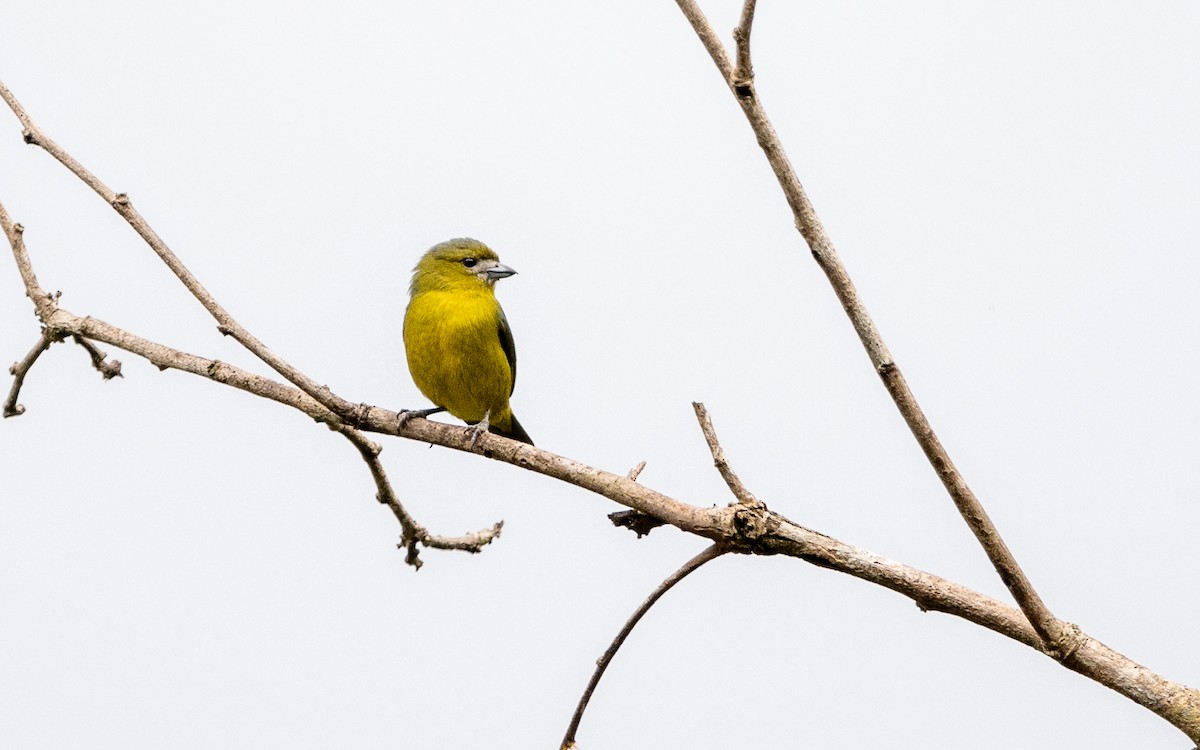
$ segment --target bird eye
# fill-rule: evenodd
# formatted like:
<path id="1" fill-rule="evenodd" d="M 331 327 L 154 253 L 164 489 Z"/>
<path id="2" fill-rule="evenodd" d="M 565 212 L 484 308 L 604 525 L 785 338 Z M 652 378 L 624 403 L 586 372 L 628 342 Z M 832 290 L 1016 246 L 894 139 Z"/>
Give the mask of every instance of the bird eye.
<path id="1" fill-rule="evenodd" d="M 476 259 L 472 257 L 468 257 L 461 260 L 462 264 L 467 268 L 473 268 L 477 263 Z"/>

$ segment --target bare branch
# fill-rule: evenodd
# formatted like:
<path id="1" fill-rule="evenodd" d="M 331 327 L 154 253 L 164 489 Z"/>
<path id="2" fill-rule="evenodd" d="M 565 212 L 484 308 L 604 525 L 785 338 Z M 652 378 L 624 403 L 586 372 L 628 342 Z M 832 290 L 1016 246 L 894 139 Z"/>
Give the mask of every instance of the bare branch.
<path id="1" fill-rule="evenodd" d="M 3 417 L 19 416 L 25 412 L 25 407 L 18 403 L 19 394 L 26 375 L 43 352 L 49 349 L 50 345 L 60 340 L 49 329 L 43 328 L 38 341 L 22 360 L 13 364 L 8 370 L 14 377 L 9 393 L 3 405 Z"/>
<path id="2" fill-rule="evenodd" d="M 41 287 L 34 272 L 24 241 L 24 228 L 21 224 L 13 222 L 3 205 L 0 203 L 0 226 L 9 242 L 20 275 L 26 290 L 26 296 L 34 303 L 36 316 L 44 322 L 56 310 L 58 294 L 50 295 Z M 0 95 L 6 91 L 0 81 Z"/>
<path id="3" fill-rule="evenodd" d="M 576 747 L 575 737 L 584 712 L 597 685 L 616 653 L 640 620 L 661 597 L 681 580 L 709 561 L 729 551 L 717 544 L 713 544 L 691 559 L 660 584 L 642 604 L 631 615 L 605 652 L 597 661 L 597 665 L 590 680 L 583 693 L 561 744 L 562 750 L 571 750 Z"/>
<path id="4" fill-rule="evenodd" d="M 379 458 L 382 448 L 368 439 L 358 430 L 348 426 L 330 424 L 331 428 L 345 436 L 359 451 L 369 468 L 378 490 L 377 500 L 390 508 L 402 527 L 401 543 L 397 546 L 406 550 L 406 562 L 419 570 L 423 563 L 419 558 L 418 543 L 431 548 L 465 551 L 472 553 L 477 553 L 499 536 L 503 525 L 503 520 L 489 528 L 460 537 L 443 537 L 430 534 L 425 527 L 419 524 L 403 506 L 396 495 Z"/>
<path id="5" fill-rule="evenodd" d="M 641 461 L 626 474 L 627 478 L 636 481 L 641 472 L 644 470 L 647 464 L 646 461 Z"/>
<path id="6" fill-rule="evenodd" d="M 720 445 L 710 418 L 705 406 L 699 402 L 693 402 L 693 407 L 716 467 L 732 493 L 737 498 L 738 502 L 749 505 L 762 505 L 755 497 L 742 483 L 730 466 Z"/>
<path id="7" fill-rule="evenodd" d="M 745 0 L 738 27 L 734 29 L 733 35 L 736 45 L 736 53 L 737 65 L 731 77 L 736 93 L 740 96 L 752 95 L 752 88 L 754 75 L 750 50 L 750 38 L 756 5 L 756 0 Z"/>
<path id="8" fill-rule="evenodd" d="M 327 387 L 318 384 L 275 354 L 236 321 L 199 282 L 133 206 L 128 196 L 112 190 L 43 132 L 33 121 L 11 92 L 0 81 L 0 96 L 14 112 L 24 127 L 23 134 L 25 141 L 46 151 L 97 193 L 125 219 L 218 323 L 218 329 L 222 334 L 229 335 L 287 380 L 327 408 L 342 417 L 354 422 L 355 406 L 333 395 Z"/>
<path id="9" fill-rule="evenodd" d="M 922 411 L 886 346 L 813 208 L 753 87 L 739 89 L 725 51 L 704 15 L 693 0 L 676 0 L 679 6 L 709 53 L 745 114 L 773 170 L 791 208 L 798 228 L 837 295 L 872 363 L 905 421 L 950 495 L 958 510 L 985 551 L 1000 577 L 1047 647 L 1065 651 L 1071 648 L 1071 632 L 1048 609 L 1020 567 L 981 504 L 953 463 Z"/>
<path id="10" fill-rule="evenodd" d="M 90 357 L 93 367 L 100 372 L 106 381 L 115 377 L 123 377 L 121 370 L 121 362 L 117 360 L 107 361 L 107 354 L 103 352 L 91 342 L 79 336 L 73 336 L 73 340 L 87 351 Z"/>

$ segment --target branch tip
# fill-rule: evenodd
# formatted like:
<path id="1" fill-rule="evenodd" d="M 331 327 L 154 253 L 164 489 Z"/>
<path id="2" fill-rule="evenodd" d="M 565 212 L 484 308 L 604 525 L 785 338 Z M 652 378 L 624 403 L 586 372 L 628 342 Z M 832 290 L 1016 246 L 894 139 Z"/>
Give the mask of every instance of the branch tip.
<path id="1" fill-rule="evenodd" d="M 633 481 L 636 481 L 642 471 L 646 468 L 647 462 L 643 460 L 630 470 L 627 475 L 627 478 Z"/>

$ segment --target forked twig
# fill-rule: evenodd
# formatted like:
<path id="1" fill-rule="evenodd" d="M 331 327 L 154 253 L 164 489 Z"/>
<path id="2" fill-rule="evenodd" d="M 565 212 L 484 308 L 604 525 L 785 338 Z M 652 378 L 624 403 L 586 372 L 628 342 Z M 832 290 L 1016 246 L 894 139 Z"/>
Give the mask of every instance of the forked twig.
<path id="1" fill-rule="evenodd" d="M 1001 578 L 1041 639 L 1043 647 L 1048 652 L 1068 653 L 1077 646 L 1074 633 L 1050 612 L 1020 567 L 985 510 L 956 467 L 930 425 L 884 342 L 815 212 L 754 89 L 738 79 L 722 44 L 694 0 L 676 0 L 743 110 L 772 168 L 792 210 L 796 224 L 820 267 L 824 271 L 888 392 L 962 516 L 981 545 Z M 745 68 L 749 69 L 748 21 L 746 14 L 753 14 L 753 2 L 744 5 L 742 26 L 746 43 L 739 45 L 739 55 L 746 57 Z"/>
<path id="2" fill-rule="evenodd" d="M 640 620 L 659 599 L 677 583 L 703 565 L 729 551 L 717 544 L 710 546 L 691 559 L 660 584 L 631 615 L 605 652 L 597 661 L 596 668 L 581 697 L 561 744 L 561 750 L 571 750 L 576 747 L 575 738 L 584 712 L 597 685 L 614 656 Z"/>
<path id="3" fill-rule="evenodd" d="M 398 547 L 406 550 L 405 562 L 419 570 L 423 563 L 419 558 L 418 544 L 432 548 L 464 551 L 478 553 L 500 535 L 504 521 L 499 521 L 490 528 L 459 537 L 444 537 L 431 534 L 408 513 L 399 500 L 379 459 L 382 448 L 357 429 L 344 425 L 331 425 L 331 428 L 345 436 L 359 451 L 369 468 L 378 490 L 376 497 L 379 502 L 387 506 L 393 513 L 402 527 L 402 537 Z"/>

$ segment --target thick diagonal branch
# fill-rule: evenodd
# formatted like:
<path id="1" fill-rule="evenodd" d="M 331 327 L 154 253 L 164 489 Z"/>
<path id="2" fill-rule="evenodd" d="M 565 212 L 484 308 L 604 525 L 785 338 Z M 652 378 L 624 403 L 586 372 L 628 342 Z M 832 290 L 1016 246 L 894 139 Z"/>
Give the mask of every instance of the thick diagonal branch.
<path id="1" fill-rule="evenodd" d="M 1071 634 L 1046 606 L 1022 570 L 980 502 L 955 466 L 933 429 L 891 355 L 824 229 L 795 172 L 750 80 L 738 78 L 723 46 L 702 12 L 693 0 L 676 0 L 679 6 L 699 37 L 745 114 L 793 212 L 796 224 L 820 267 L 824 271 L 887 391 L 961 514 L 985 551 L 1000 577 L 1048 649 L 1070 650 Z M 749 44 L 743 47 L 745 66 L 749 70 Z M 744 17 L 742 28 L 750 28 Z"/>

